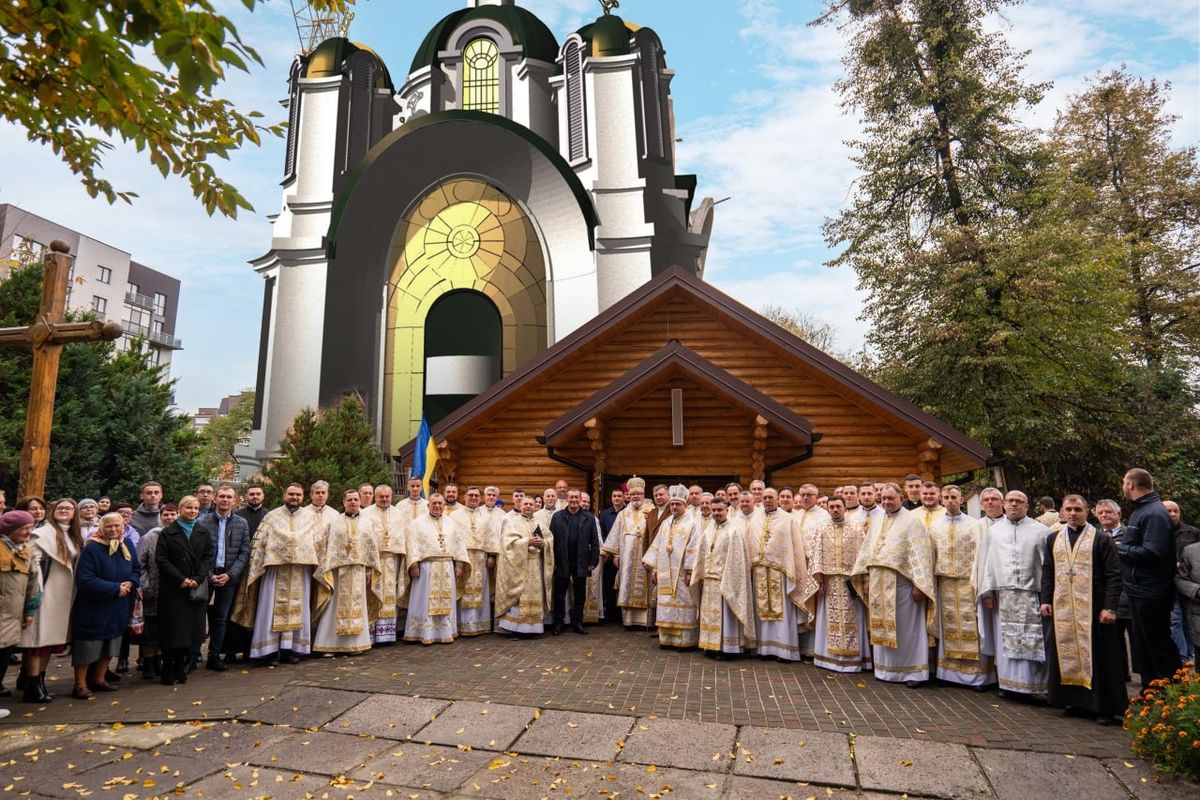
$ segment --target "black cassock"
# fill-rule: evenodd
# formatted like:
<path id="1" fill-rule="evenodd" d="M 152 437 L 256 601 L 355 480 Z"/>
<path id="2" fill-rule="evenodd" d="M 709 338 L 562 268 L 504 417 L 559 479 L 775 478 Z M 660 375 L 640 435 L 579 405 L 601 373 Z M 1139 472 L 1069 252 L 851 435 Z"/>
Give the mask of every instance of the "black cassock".
<path id="1" fill-rule="evenodd" d="M 1092 643 L 1092 688 L 1062 684 L 1055 636 L 1053 616 L 1043 619 L 1048 672 L 1048 701 L 1050 705 L 1083 710 L 1103 716 L 1121 716 L 1126 709 L 1129 701 L 1125 680 L 1125 663 L 1121 630 L 1116 623 L 1100 623 L 1100 612 L 1106 609 L 1116 613 L 1122 588 L 1121 567 L 1116 546 L 1111 537 L 1097 529 L 1094 539 L 1091 569 L 1092 605 L 1091 639 Z M 1069 534 L 1072 548 L 1083 531 L 1064 528 L 1049 534 L 1044 547 L 1041 586 L 1041 604 L 1054 604 L 1055 565 L 1052 550 L 1059 535 Z"/>

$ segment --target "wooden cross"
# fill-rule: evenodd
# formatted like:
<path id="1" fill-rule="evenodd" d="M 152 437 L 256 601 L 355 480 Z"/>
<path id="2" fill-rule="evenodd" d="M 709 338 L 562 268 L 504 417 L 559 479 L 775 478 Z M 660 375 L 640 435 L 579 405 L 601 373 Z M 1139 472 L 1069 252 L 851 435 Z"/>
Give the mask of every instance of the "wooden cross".
<path id="1" fill-rule="evenodd" d="M 40 306 L 34 322 L 28 327 L 0 328 L 0 347 L 32 347 L 33 362 L 24 440 L 20 458 L 19 497 L 43 496 L 50 458 L 50 443 L 59 364 L 62 347 L 67 343 L 112 340 L 122 336 L 122 327 L 117 321 L 69 323 L 65 321 L 68 283 L 73 258 L 67 243 L 57 240 L 50 244 L 51 252 L 45 259 Z"/>

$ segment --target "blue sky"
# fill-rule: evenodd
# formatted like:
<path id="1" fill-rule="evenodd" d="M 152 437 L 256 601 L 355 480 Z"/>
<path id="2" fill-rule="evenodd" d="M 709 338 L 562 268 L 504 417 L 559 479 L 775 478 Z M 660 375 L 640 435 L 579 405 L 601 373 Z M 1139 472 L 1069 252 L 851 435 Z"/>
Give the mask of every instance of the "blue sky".
<path id="1" fill-rule="evenodd" d="M 819 225 L 848 199 L 855 175 L 844 141 L 857 136 L 856 120 L 842 113 L 831 86 L 840 75 L 844 43 L 837 29 L 806 27 L 824 5 L 810 0 L 623 0 L 618 14 L 657 31 L 666 46 L 668 66 L 677 72 L 672 88 L 677 122 L 679 171 L 700 174 L 700 194 L 734 198 L 719 207 L 706 278 L 753 308 L 773 303 L 810 312 L 834 325 L 840 349 L 858 349 L 866 329 L 853 273 L 823 266 L 830 255 L 821 238 Z M 254 384 L 262 285 L 246 262 L 269 249 L 270 229 L 265 216 L 279 210 L 282 144 L 278 139 L 239 154 L 223 169 L 257 208 L 235 222 L 206 216 L 181 183 L 163 179 L 131 149 L 120 148 L 106 160 L 106 173 L 117 186 L 142 195 L 133 207 L 90 200 L 68 170 L 47 150 L 27 142 L 22 131 L 0 122 L 0 201 L 13 203 L 132 253 L 135 259 L 177 276 L 184 282 L 177 332 L 185 344 L 173 363 L 179 406 L 190 410 Z M 1076 0 L 1069 4 L 1038 0 L 1011 7 L 988 23 L 1028 54 L 1028 78 L 1055 82 L 1045 101 L 1026 116 L 1028 124 L 1045 127 L 1053 123 L 1055 109 L 1099 70 L 1127 64 L 1133 73 L 1172 81 L 1171 111 L 1180 116 L 1173 137 L 1179 147 L 1200 143 L 1200 6 L 1193 0 Z M 236 0 L 215 0 L 264 58 L 265 67 L 231 77 L 223 93 L 247 110 L 256 108 L 281 119 L 287 71 L 298 44 L 287 1 L 271 0 L 251 14 Z M 378 50 L 399 84 L 421 38 L 442 15 L 465 5 L 465 0 L 362 0 L 350 36 Z M 560 38 L 594 18 L 601 8 L 595 0 L 517 0 L 540 16 Z"/>

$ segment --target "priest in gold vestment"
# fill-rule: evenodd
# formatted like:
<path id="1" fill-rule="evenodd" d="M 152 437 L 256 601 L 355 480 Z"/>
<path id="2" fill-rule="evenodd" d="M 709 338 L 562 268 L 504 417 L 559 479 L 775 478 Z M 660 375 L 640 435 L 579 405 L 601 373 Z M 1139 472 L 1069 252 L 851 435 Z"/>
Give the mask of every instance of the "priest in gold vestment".
<path id="1" fill-rule="evenodd" d="M 908 688 L 916 688 L 929 680 L 929 656 L 930 636 L 936 607 L 934 576 L 934 549 L 928 531 L 915 514 L 902 507 L 902 492 L 897 484 L 887 484 L 882 491 L 881 500 L 885 515 L 872 521 L 851 576 L 867 576 L 867 600 L 875 677 L 881 680 L 903 682 Z"/>
<path id="2" fill-rule="evenodd" d="M 313 569 L 319 564 L 318 547 L 321 534 L 318 517 L 309 509 L 301 507 L 304 491 L 300 484 L 290 484 L 284 491 L 284 505 L 269 512 L 262 519 L 253 540 L 245 590 L 237 597 L 234 621 L 252 631 L 250 658 L 278 658 L 285 663 L 298 663 L 298 654 L 308 654 L 312 648 L 311 602 Z"/>
<path id="3" fill-rule="evenodd" d="M 814 665 L 836 672 L 859 672 L 872 668 L 872 657 L 867 624 L 866 608 L 861 599 L 865 577 L 851 575 L 866 534 L 860 522 L 848 520 L 844 498 L 835 495 L 828 500 L 829 521 L 816 527 L 808 568 L 813 580 L 807 591 L 815 596 Z"/>
<path id="4" fill-rule="evenodd" d="M 691 580 L 699 544 L 699 528 L 693 516 L 687 512 L 688 489 L 681 484 L 669 488 L 668 516 L 641 562 L 651 569 L 656 595 L 656 623 L 658 628 L 660 647 L 689 648 L 696 647 L 699 641 L 698 592 L 693 589 Z"/>
<path id="5" fill-rule="evenodd" d="M 778 508 L 778 495 L 775 489 L 767 488 L 762 492 L 762 512 L 745 514 L 738 521 L 747 524 L 747 536 L 752 572 L 756 617 L 757 655 L 791 661 L 800 661 L 799 634 L 799 620 L 807 618 L 811 608 L 804 599 L 805 585 L 809 578 L 800 534 L 794 516 Z M 740 499 L 744 507 L 748 493 L 743 493 Z"/>
<path id="6" fill-rule="evenodd" d="M 810 482 L 800 486 L 795 495 L 795 503 L 790 512 L 796 521 L 796 529 L 800 537 L 798 549 L 803 551 L 811 575 L 811 563 L 815 542 L 816 532 L 820 526 L 830 521 L 830 513 L 818 504 L 819 488 Z M 802 657 L 812 659 L 815 655 L 815 617 L 805 614 L 799 620 L 800 629 L 799 644 Z M 806 580 L 805 592 L 810 593 L 816 589 L 815 581 Z"/>
<path id="7" fill-rule="evenodd" d="M 514 634 L 530 636 L 541 635 L 550 616 L 554 566 L 553 538 L 549 530 L 543 530 L 534 518 L 534 498 L 525 495 L 521 498 L 520 513 L 505 519 L 501 533 L 501 548 L 497 569 L 497 582 L 494 606 L 497 617 L 496 629 Z"/>
<path id="8" fill-rule="evenodd" d="M 374 489 L 373 503 L 361 511 L 361 522 L 375 539 L 379 556 L 380 569 L 373 577 L 372 591 L 380 597 L 380 607 L 377 615 L 372 618 L 370 633 L 372 644 L 387 645 L 397 641 L 398 630 L 403 628 L 404 613 L 401 603 L 407 590 L 406 536 L 411 519 L 392 503 L 393 493 L 391 486 L 382 484 Z"/>
<path id="9" fill-rule="evenodd" d="M 962 514 L 962 489 L 951 484 L 942 488 L 941 499 L 944 513 L 937 516 L 930 528 L 935 550 L 935 571 L 937 587 L 936 626 L 938 642 L 937 676 L 940 680 L 977 688 L 989 686 L 997 681 L 992 658 L 982 653 L 977 598 L 974 581 L 974 564 L 977 546 L 984 529 L 981 520 Z"/>
<path id="10" fill-rule="evenodd" d="M 711 518 L 704 519 L 691 584 L 700 590 L 699 631 L 699 647 L 704 651 L 721 657 L 726 654 L 741 654 L 757 646 L 753 590 L 748 546 L 744 523 L 729 518 L 729 506 L 723 498 L 713 498 L 707 501 L 711 510 Z"/>
<path id="11" fill-rule="evenodd" d="M 482 496 L 478 487 L 470 486 L 465 493 L 465 504 L 461 504 L 450 515 L 464 535 L 471 568 L 463 586 L 459 601 L 458 624 L 460 636 L 475 636 L 491 632 L 493 612 L 493 578 L 499 546 L 498 530 L 490 510 L 481 505 Z"/>
<path id="12" fill-rule="evenodd" d="M 645 507 L 645 480 L 635 476 L 627 482 L 627 504 L 618 515 L 601 548 L 602 555 L 611 555 L 618 570 L 617 581 L 618 595 L 617 602 L 622 611 L 622 620 L 626 629 L 647 628 L 653 625 L 653 613 L 654 593 L 649 574 L 642 560 L 657 529 L 659 515 L 655 509 Z"/>
<path id="13" fill-rule="evenodd" d="M 321 541 L 320 563 L 315 573 L 316 587 L 314 652 L 355 654 L 369 650 L 372 644 L 369 631 L 370 618 L 378 611 L 379 599 L 372 579 L 379 573 L 379 556 L 376 543 L 368 525 L 363 524 L 359 508 L 360 496 L 357 489 L 350 489 L 343 494 L 344 512 L 327 525 Z"/>
<path id="14" fill-rule="evenodd" d="M 428 512 L 418 517 L 408 527 L 406 540 L 409 586 L 404 640 L 427 644 L 452 642 L 458 636 L 458 612 L 459 584 L 468 578 L 471 566 L 465 538 L 457 522 L 444 516 L 445 501 L 442 495 L 435 493 L 428 498 Z"/>
<path id="15" fill-rule="evenodd" d="M 406 525 L 428 511 L 428 501 L 422 497 L 423 487 L 421 478 L 414 477 L 409 479 L 407 483 L 407 495 L 395 504 L 404 517 Z"/>

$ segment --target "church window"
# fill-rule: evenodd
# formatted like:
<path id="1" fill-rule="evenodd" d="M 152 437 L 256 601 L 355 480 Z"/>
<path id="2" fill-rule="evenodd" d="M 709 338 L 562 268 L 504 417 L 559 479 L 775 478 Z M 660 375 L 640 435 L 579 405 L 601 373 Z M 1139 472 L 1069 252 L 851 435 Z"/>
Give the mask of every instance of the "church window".
<path id="1" fill-rule="evenodd" d="M 468 43 L 463 53 L 462 108 L 466 110 L 474 110 L 500 114 L 500 63 L 499 50 L 495 42 L 487 38 L 477 38 Z"/>
<path id="2" fill-rule="evenodd" d="M 647 36 L 639 41 L 638 48 L 640 59 L 640 79 L 642 107 L 643 137 L 643 155 L 647 157 L 665 158 L 663 113 L 661 93 L 660 52 L 656 42 Z"/>
<path id="3" fill-rule="evenodd" d="M 587 159 L 587 141 L 584 78 L 582 68 L 582 50 L 578 41 L 571 41 L 566 45 L 563 56 L 567 105 L 568 159 L 572 164 Z"/>

